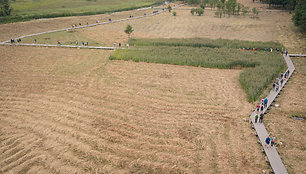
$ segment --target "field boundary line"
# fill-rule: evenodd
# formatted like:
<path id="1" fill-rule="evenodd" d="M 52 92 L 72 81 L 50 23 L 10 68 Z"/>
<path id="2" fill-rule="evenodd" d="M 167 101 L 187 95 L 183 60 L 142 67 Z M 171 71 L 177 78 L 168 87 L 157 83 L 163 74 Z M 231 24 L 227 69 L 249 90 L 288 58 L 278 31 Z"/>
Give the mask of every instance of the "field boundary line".
<path id="1" fill-rule="evenodd" d="M 99 49 L 110 50 L 114 50 L 117 48 L 115 47 L 108 47 L 92 46 L 84 46 L 68 45 L 63 45 L 47 44 L 36 44 L 20 43 L 15 44 L 7 43 L 0 43 L 2 45 L 19 46 L 25 46 L 42 47 L 54 47 L 71 48 L 80 48 L 85 49 L 83 48 L 92 49 Z M 125 48 L 121 48 L 119 49 L 123 49 Z"/>
<path id="2" fill-rule="evenodd" d="M 286 168 L 275 146 L 267 148 L 265 145 L 265 140 L 269 135 L 268 131 L 263 123 L 255 123 L 255 115 L 258 113 L 255 108 L 254 113 L 253 111 L 250 117 L 252 125 L 256 132 L 256 136 L 258 136 L 259 140 L 268 159 L 270 163 L 272 170 L 275 174 L 286 174 L 288 173 Z M 283 55 L 284 58 L 286 62 L 288 69 L 287 67 L 286 73 L 289 69 L 289 73 L 288 78 L 284 79 L 284 81 L 282 87 L 281 85 L 278 91 L 276 91 L 272 89 L 267 97 L 268 101 L 267 107 L 263 109 L 263 113 L 267 114 L 267 110 L 271 110 L 270 109 L 273 103 L 287 83 L 290 78 L 295 70 L 294 64 L 293 63 L 290 57 L 291 56 L 295 57 L 300 56 L 306 57 L 306 55 L 304 54 L 290 54 L 288 55 Z"/>
<path id="3" fill-rule="evenodd" d="M 93 24 L 86 25 L 77 27 L 73 27 L 61 29 L 54 30 L 43 32 L 32 34 L 27 35 L 23 36 L 16 37 L 15 40 L 33 36 L 37 36 L 38 35 L 52 33 L 62 31 L 66 31 L 74 29 L 79 29 L 83 28 L 94 27 L 99 25 L 103 25 L 107 24 L 120 22 L 125 21 L 136 19 L 138 19 L 148 17 L 154 16 L 165 12 L 169 10 L 166 8 L 164 8 L 164 10 L 159 11 L 155 13 L 135 17 L 122 19 L 111 21 L 101 22 Z M 182 4 L 177 5 L 173 7 L 173 9 L 186 5 L 186 3 L 182 3 Z M 11 41 L 9 40 L 1 42 L 0 43 L 1 44 L 8 43 Z"/>

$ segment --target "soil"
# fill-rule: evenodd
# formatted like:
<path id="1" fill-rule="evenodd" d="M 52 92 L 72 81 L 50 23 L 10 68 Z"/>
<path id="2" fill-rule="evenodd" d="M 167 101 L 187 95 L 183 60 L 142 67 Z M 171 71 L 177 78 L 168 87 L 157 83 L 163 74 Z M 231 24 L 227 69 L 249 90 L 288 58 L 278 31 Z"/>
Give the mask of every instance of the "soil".
<path id="1" fill-rule="evenodd" d="M 111 61 L 107 59 L 111 51 L 55 48 L 12 47 L 0 46 L 0 59 L 1 64 L 0 95 L 0 171 L 4 173 L 96 173 L 107 172 L 114 173 L 256 173 L 268 169 L 259 145 L 248 120 L 252 107 L 238 81 L 240 70 L 227 70 L 207 69 L 196 67 L 141 63 L 126 61 Z"/>

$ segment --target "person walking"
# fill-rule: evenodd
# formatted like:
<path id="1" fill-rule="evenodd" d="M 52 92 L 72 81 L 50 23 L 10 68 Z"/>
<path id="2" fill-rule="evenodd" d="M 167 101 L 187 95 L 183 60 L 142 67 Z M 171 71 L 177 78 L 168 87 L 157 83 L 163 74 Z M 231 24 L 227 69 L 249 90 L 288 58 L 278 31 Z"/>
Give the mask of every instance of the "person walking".
<path id="1" fill-rule="evenodd" d="M 273 83 L 272 87 L 273 85 L 273 90 L 275 90 L 276 85 L 274 81 Z"/>
<path id="2" fill-rule="evenodd" d="M 35 40 L 34 38 L 34 44 L 38 43 L 37 42 L 36 38 Z"/>
<path id="3" fill-rule="evenodd" d="M 255 123 L 257 123 L 259 116 L 257 113 L 255 116 Z"/>
<path id="4" fill-rule="evenodd" d="M 262 104 L 260 110 L 262 112 L 264 108 L 264 106 Z"/>
<path id="5" fill-rule="evenodd" d="M 275 143 L 275 137 L 271 137 L 271 147 L 273 147 Z"/>
<path id="6" fill-rule="evenodd" d="M 288 51 L 286 50 L 285 54 L 286 52 L 286 57 L 288 55 Z"/>
<path id="7" fill-rule="evenodd" d="M 266 146 L 268 149 L 270 144 L 271 138 L 268 136 L 265 141 L 266 142 Z"/>
<path id="8" fill-rule="evenodd" d="M 264 115 L 263 113 L 260 114 L 259 123 L 263 123 L 263 119 Z"/>
<path id="9" fill-rule="evenodd" d="M 76 45 L 78 45 L 78 41 L 76 41 Z"/>
<path id="10" fill-rule="evenodd" d="M 258 113 L 260 109 L 260 105 L 257 105 L 257 111 Z"/>
<path id="11" fill-rule="evenodd" d="M 281 87 L 283 84 L 283 79 L 281 79 L 280 84 L 281 82 Z"/>
<path id="12" fill-rule="evenodd" d="M 116 43 L 114 43 L 114 47 L 116 47 Z"/>
<path id="13" fill-rule="evenodd" d="M 267 107 L 268 101 L 268 99 L 266 97 L 264 100 L 264 107 Z"/>

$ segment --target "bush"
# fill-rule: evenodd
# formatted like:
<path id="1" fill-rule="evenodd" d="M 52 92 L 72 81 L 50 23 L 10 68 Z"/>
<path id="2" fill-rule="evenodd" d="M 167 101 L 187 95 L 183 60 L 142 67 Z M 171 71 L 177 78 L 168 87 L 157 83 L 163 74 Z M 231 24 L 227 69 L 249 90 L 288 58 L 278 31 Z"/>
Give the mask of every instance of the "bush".
<path id="1" fill-rule="evenodd" d="M 178 14 L 175 12 L 173 12 L 173 16 L 176 16 Z"/>

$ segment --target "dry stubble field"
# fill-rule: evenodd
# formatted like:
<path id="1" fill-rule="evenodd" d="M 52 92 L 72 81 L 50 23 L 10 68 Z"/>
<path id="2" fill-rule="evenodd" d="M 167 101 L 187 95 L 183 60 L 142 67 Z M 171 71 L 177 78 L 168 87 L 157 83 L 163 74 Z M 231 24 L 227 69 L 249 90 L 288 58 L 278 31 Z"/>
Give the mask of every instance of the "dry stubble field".
<path id="1" fill-rule="evenodd" d="M 109 51 L 46 48 L 8 47 L 1 46 L 1 60 L 0 111 L 1 115 L 0 124 L 0 166 L 1 172 L 22 173 L 74 173 L 96 172 L 135 173 L 220 173 L 259 173 L 266 168 L 265 160 L 249 123 L 243 120 L 248 118 L 252 105 L 248 103 L 245 95 L 238 82 L 238 76 L 241 70 L 221 70 L 192 67 L 129 62 L 108 60 Z"/>
<path id="2" fill-rule="evenodd" d="M 108 61 L 111 51 L 20 47 L 8 47 L 0 46 L 0 145 L 0 173 L 89 173 L 146 173 L 260 173 L 268 167 L 249 123 L 245 122 L 254 106 L 247 102 L 247 98 L 238 81 L 240 70 L 221 70 L 192 67 L 116 61 Z M 281 43 L 300 51 L 303 43 L 300 36 L 293 33 L 295 29 L 289 21 L 289 15 L 285 13 L 263 13 L 259 20 L 253 20 L 247 17 L 237 17 L 214 19 L 213 14 L 208 9 L 203 17 L 191 16 L 188 10 L 177 10 L 178 16 L 174 17 L 167 13 L 157 16 L 128 22 L 135 28 L 135 37 L 201 37 L 267 41 L 285 39 Z M 89 19 L 96 20 L 96 16 L 38 20 L 13 24 L 0 25 L 1 30 L 0 39 L 7 40 L 16 36 L 65 27 L 78 22 L 86 23 Z M 83 30 L 84 35 L 98 39 L 103 36 L 103 41 L 110 44 L 127 40 L 123 30 L 127 23 L 119 23 Z M 121 18 L 131 14 L 130 11 L 112 15 Z M 279 37 L 285 34 L 289 37 Z"/>

